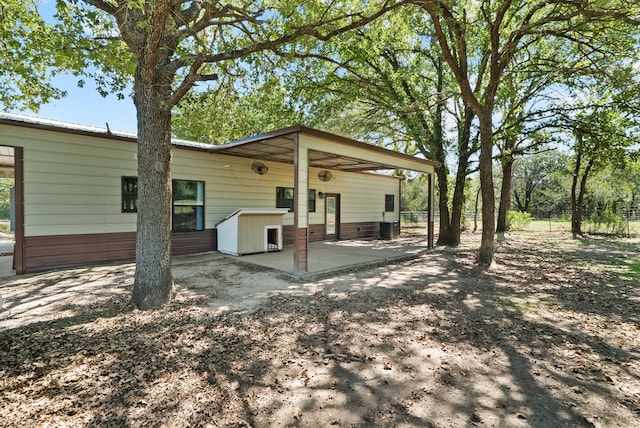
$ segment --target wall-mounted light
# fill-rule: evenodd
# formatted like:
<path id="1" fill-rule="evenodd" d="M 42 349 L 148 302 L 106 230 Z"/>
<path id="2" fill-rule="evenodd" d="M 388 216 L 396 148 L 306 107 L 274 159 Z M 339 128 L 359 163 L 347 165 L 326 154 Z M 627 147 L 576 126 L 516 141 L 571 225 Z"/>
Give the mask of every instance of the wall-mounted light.
<path id="1" fill-rule="evenodd" d="M 319 192 L 318 195 L 320 200 L 324 199 L 324 192 Z"/>

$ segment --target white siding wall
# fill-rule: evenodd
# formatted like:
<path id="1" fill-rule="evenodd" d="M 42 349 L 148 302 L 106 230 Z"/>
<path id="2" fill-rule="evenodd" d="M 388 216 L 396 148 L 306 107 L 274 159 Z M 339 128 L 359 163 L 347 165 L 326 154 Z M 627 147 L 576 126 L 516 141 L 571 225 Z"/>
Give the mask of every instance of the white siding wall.
<path id="1" fill-rule="evenodd" d="M 121 213 L 121 175 L 136 175 L 135 144 L 131 143 L 5 125 L 1 125 L 0 145 L 19 146 L 24 147 L 24 180 L 25 236 L 54 235 L 62 234 L 119 232 L 135 230 L 136 215 Z"/>
<path id="2" fill-rule="evenodd" d="M 205 214 L 206 228 L 211 228 L 229 214 L 239 208 L 275 208 L 276 187 L 293 187 L 293 166 L 265 161 L 269 167 L 268 173 L 261 176 L 251 170 L 252 159 L 211 154 L 202 152 L 182 150 L 174 150 L 173 163 L 173 178 L 179 179 L 205 180 Z M 384 194 L 395 194 L 396 213 L 386 213 L 386 220 L 397 220 L 399 213 L 399 178 L 374 174 L 348 173 L 332 171 L 333 179 L 325 184 L 316 177 L 320 170 L 316 168 L 309 168 L 309 188 L 316 189 L 316 212 L 309 214 L 309 224 L 319 224 L 324 222 L 324 200 L 319 199 L 318 192 L 341 194 L 341 222 L 381 221 L 384 208 Z M 293 213 L 287 213 L 282 220 L 284 225 L 293 225 Z"/>
<path id="3" fill-rule="evenodd" d="M 136 214 L 121 212 L 121 176 L 137 176 L 136 144 L 127 142 L 5 125 L 0 125 L 0 145 L 24 147 L 25 236 L 95 233 L 128 232 L 136 230 Z M 275 208 L 275 187 L 293 187 L 293 166 L 268 162 L 269 173 L 261 176 L 251 170 L 251 160 L 232 156 L 213 155 L 205 152 L 173 148 L 173 178 L 205 181 L 205 228 L 212 228 L 227 215 L 239 208 Z M 309 187 L 319 192 L 341 194 L 341 222 L 381 221 L 384 208 L 384 194 L 395 194 L 396 210 L 393 218 L 387 212 L 386 220 L 398 219 L 399 187 L 397 178 L 370 174 L 352 174 L 332 171 L 334 179 L 327 183 L 320 182 L 317 177 L 318 169 L 310 168 L 309 173 Z M 309 224 L 324 223 L 324 201 L 317 196 L 315 213 L 309 213 Z M 293 216 L 291 212 L 282 218 L 285 225 L 293 225 Z"/>
<path id="4" fill-rule="evenodd" d="M 399 178 L 385 176 L 381 177 L 369 174 L 339 173 L 334 173 L 336 193 L 340 193 L 341 208 L 341 223 L 349 223 L 375 221 L 382 221 L 385 208 L 385 194 L 394 194 L 395 208 L 393 213 L 389 212 L 385 213 L 384 220 L 389 221 L 399 220 L 399 211 L 398 207 L 399 201 Z"/>

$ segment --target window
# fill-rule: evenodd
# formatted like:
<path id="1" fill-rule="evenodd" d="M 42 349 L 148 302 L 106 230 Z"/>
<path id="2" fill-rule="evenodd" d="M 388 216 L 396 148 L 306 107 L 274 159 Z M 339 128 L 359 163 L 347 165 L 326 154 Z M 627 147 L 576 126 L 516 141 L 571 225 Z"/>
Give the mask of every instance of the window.
<path id="1" fill-rule="evenodd" d="M 172 222 L 173 231 L 179 232 L 184 231 L 200 231 L 204 230 L 204 181 L 173 180 L 173 199 Z"/>
<path id="2" fill-rule="evenodd" d="M 288 208 L 289 212 L 293 212 L 294 204 L 294 188 L 276 187 L 276 208 Z"/>
<path id="3" fill-rule="evenodd" d="M 289 212 L 293 212 L 294 204 L 294 189 L 290 187 L 276 187 L 276 208 L 288 208 Z M 316 189 L 309 189 L 308 194 L 308 212 L 316 212 Z"/>
<path id="4" fill-rule="evenodd" d="M 386 194 L 385 197 L 385 212 L 394 212 L 395 210 L 395 195 L 391 194 Z"/>
<path id="5" fill-rule="evenodd" d="M 133 213 L 137 212 L 137 199 L 138 195 L 137 188 L 137 177 L 122 177 L 122 205 L 121 205 L 123 213 Z"/>
<path id="6" fill-rule="evenodd" d="M 172 230 L 177 232 L 186 231 L 204 231 L 204 181 L 173 180 L 172 215 Z M 122 177 L 122 213 L 137 213 L 137 200 L 138 196 L 137 177 Z"/>
<path id="7" fill-rule="evenodd" d="M 316 190 L 314 189 L 309 189 L 308 202 L 308 211 L 311 212 L 316 212 Z"/>

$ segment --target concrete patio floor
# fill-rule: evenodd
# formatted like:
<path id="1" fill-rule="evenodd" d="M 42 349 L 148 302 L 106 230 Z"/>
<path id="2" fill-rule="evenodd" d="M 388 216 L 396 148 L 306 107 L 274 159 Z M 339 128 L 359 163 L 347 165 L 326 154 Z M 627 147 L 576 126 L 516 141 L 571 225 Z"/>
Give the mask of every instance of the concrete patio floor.
<path id="1" fill-rule="evenodd" d="M 302 279 L 310 279 L 324 276 L 346 270 L 360 269 L 413 258 L 428 250 L 426 236 L 416 235 L 409 235 L 390 240 L 354 240 L 313 242 L 309 244 L 308 255 L 308 272 L 302 272 L 297 276 Z M 293 276 L 293 248 L 290 244 L 280 251 L 240 256 L 229 256 L 216 252 L 174 257 L 174 265 L 186 262 L 192 263 L 198 257 L 204 260 L 209 260 L 213 257 L 227 257 L 242 263 L 246 263 L 278 270 Z M 13 257 L 9 256 L 0 257 L 0 278 L 6 279 L 15 275 L 12 265 Z M 0 245 L 0 250 L 5 249 Z"/>
<path id="2" fill-rule="evenodd" d="M 313 242 L 309 244 L 308 255 L 308 272 L 300 272 L 298 276 L 304 279 L 327 275 L 341 271 L 379 265 L 395 261 L 399 261 L 414 258 L 428 250 L 426 236 L 402 236 L 392 240 L 353 240 Z M 238 261 L 271 268 L 293 275 L 293 246 L 289 245 L 280 251 L 233 257 Z"/>

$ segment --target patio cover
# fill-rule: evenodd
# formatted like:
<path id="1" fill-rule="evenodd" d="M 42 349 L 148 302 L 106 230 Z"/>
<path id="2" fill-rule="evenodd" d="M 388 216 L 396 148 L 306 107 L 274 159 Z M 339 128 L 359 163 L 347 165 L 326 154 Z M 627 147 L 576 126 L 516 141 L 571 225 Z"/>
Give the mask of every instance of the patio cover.
<path id="1" fill-rule="evenodd" d="M 291 127 L 238 140 L 218 146 L 212 147 L 209 151 L 248 158 L 293 164 L 295 163 L 294 148 L 299 135 L 304 134 L 335 142 L 347 148 L 358 149 L 372 153 L 366 159 L 350 156 L 343 153 L 330 153 L 323 151 L 321 147 L 311 149 L 308 158 L 308 166 L 323 169 L 330 169 L 351 172 L 374 171 L 400 169 L 407 169 L 418 172 L 431 173 L 439 163 L 434 161 L 419 158 L 358 141 L 301 125 Z"/>
<path id="2" fill-rule="evenodd" d="M 310 167 L 351 172 L 378 171 L 400 169 L 428 174 L 428 204 L 429 210 L 428 235 L 428 246 L 433 247 L 434 227 L 433 217 L 434 197 L 434 169 L 440 164 L 436 162 L 392 151 L 387 149 L 300 125 L 250 137 L 210 148 L 211 152 L 247 158 L 294 164 L 294 191 L 296 196 L 294 200 L 294 265 L 293 273 L 297 275 L 307 271 L 307 261 L 309 245 L 308 228 L 308 215 L 305 196 L 308 185 L 308 171 Z"/>

